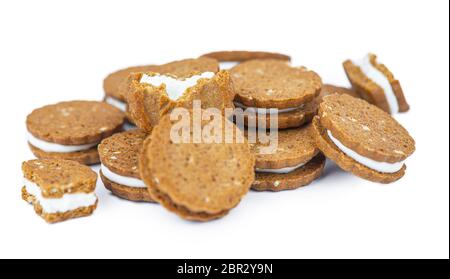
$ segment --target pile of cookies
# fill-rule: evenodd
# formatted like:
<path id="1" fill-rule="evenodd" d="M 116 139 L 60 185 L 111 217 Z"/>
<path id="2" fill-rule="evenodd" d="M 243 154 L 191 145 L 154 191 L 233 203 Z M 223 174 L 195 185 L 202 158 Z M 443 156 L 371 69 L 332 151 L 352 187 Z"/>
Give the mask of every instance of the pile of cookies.
<path id="1" fill-rule="evenodd" d="M 341 169 L 367 180 L 390 184 L 405 175 L 405 160 L 415 151 L 415 142 L 409 134 L 391 115 L 409 109 L 400 85 L 392 73 L 371 54 L 360 60 L 347 60 L 342 64 L 353 88 L 345 88 L 322 83 L 320 76 L 307 68 L 292 66 L 288 55 L 267 52 L 225 51 L 205 54 L 198 58 L 182 60 L 160 65 L 148 65 L 126 68 L 110 74 L 104 81 L 104 101 L 66 101 L 38 108 L 27 116 L 26 123 L 29 147 L 37 159 L 23 162 L 24 185 L 22 189 L 22 198 L 33 205 L 36 213 L 48 222 L 52 223 L 92 214 L 99 202 L 95 192 L 97 174 L 88 165 L 101 164 L 99 174 L 105 188 L 122 199 L 139 202 L 155 202 L 187 220 L 206 221 L 223 217 L 238 204 L 250 189 L 258 191 L 275 191 L 290 190 L 307 185 L 321 176 L 327 159 L 334 161 Z M 225 142 L 222 129 L 216 134 L 208 133 L 213 118 L 220 119 L 217 127 L 235 127 L 234 133 Z M 269 142 L 261 140 L 261 130 L 275 133 L 277 144 L 271 152 L 266 152 Z M 175 125 L 183 134 L 181 143 L 174 140 L 179 134 L 173 132 Z M 196 118 L 201 134 L 196 133 L 194 126 Z M 236 126 L 239 116 L 243 119 L 243 125 Z M 196 107 L 201 113 L 200 118 L 196 113 Z M 179 121 L 184 117 L 190 121 Z"/>

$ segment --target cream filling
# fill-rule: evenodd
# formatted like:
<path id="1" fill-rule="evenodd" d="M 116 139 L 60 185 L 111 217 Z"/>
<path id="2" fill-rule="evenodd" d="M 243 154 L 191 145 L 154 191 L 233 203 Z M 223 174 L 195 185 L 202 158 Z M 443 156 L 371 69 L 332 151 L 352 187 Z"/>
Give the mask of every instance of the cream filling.
<path id="1" fill-rule="evenodd" d="M 301 105 L 297 107 L 287 108 L 283 109 L 271 108 L 266 108 L 248 107 L 243 104 L 238 102 L 234 102 L 235 106 L 243 109 L 253 114 L 260 114 L 258 115 L 265 114 L 274 114 L 291 112 L 304 107 L 304 105 Z"/>
<path id="2" fill-rule="evenodd" d="M 333 137 L 332 133 L 327 129 L 327 133 L 332 142 L 345 154 L 359 163 L 369 168 L 382 173 L 394 173 L 399 171 L 404 165 L 404 161 L 393 163 L 381 162 L 373 160 L 369 158 L 363 156 L 350 149 L 340 142 L 340 141 Z"/>
<path id="3" fill-rule="evenodd" d="M 106 95 L 105 102 L 115 107 L 124 112 L 126 111 L 127 104 L 126 103 L 112 97 Z"/>
<path id="4" fill-rule="evenodd" d="M 199 80 L 204 78 L 209 79 L 216 75 L 212 72 L 204 72 L 203 74 L 197 75 L 184 79 L 177 79 L 170 76 L 163 75 L 159 75 L 151 76 L 145 74 L 140 78 L 140 83 L 147 83 L 157 87 L 161 86 L 164 83 L 166 87 L 166 91 L 168 95 L 171 100 L 176 100 L 181 97 L 186 90 L 191 87 L 195 86 Z"/>
<path id="5" fill-rule="evenodd" d="M 286 174 L 292 172 L 308 163 L 309 162 L 303 162 L 305 163 L 301 163 L 295 166 L 282 168 L 276 169 L 272 169 L 256 168 L 255 170 L 256 172 L 265 173 L 284 174 Z"/>
<path id="6" fill-rule="evenodd" d="M 129 187 L 142 188 L 146 188 L 146 186 L 142 180 L 133 177 L 123 176 L 115 173 L 102 164 L 101 165 L 101 170 L 103 175 L 110 180 L 115 183 L 125 186 Z"/>
<path id="7" fill-rule="evenodd" d="M 362 59 L 358 60 L 352 60 L 352 63 L 360 68 L 363 73 L 371 80 L 383 89 L 390 109 L 391 115 L 399 112 L 399 106 L 398 101 L 391 85 L 387 77 L 380 71 L 370 63 L 370 56 L 368 55 Z"/>
<path id="8" fill-rule="evenodd" d="M 221 70 L 228 70 L 239 64 L 241 62 L 235 61 L 221 61 L 223 62 L 219 62 L 219 66 Z"/>
<path id="9" fill-rule="evenodd" d="M 29 143 L 35 147 L 40 149 L 45 152 L 64 153 L 68 153 L 87 150 L 97 145 L 99 143 L 95 143 L 80 145 L 65 145 L 54 143 L 48 142 L 37 138 L 27 131 L 27 139 Z"/>
<path id="10" fill-rule="evenodd" d="M 136 127 L 135 125 L 128 122 L 125 122 L 123 126 L 123 130 L 125 131 L 134 130 L 132 129 L 137 129 L 137 125 Z"/>
<path id="11" fill-rule="evenodd" d="M 87 207 L 91 206 L 95 204 L 97 200 L 95 193 L 77 193 L 65 194 L 60 198 L 43 198 L 40 187 L 36 183 L 32 182 L 27 179 L 24 179 L 25 188 L 27 192 L 35 197 L 36 201 L 40 204 L 42 208 L 45 213 L 61 213 L 69 211 L 74 210 L 81 207 Z"/>

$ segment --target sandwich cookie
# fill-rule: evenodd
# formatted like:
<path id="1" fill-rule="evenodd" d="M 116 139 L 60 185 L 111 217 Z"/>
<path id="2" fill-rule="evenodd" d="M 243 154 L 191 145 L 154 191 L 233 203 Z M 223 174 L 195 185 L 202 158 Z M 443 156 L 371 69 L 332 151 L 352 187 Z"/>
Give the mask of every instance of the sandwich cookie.
<path id="1" fill-rule="evenodd" d="M 322 97 L 333 94 L 337 93 L 338 94 L 347 94 L 351 96 L 356 98 L 360 98 L 359 94 L 354 90 L 350 88 L 342 87 L 329 84 L 323 84 L 322 89 L 322 94 L 321 92 Z"/>
<path id="2" fill-rule="evenodd" d="M 232 68 L 240 63 L 248 60 L 259 59 L 275 59 L 284 61 L 288 63 L 291 61 L 291 58 L 287 55 L 276 53 L 269 52 L 251 51 L 219 51 L 217 52 L 213 52 L 202 55 L 202 57 L 206 57 L 213 58 L 219 61 L 220 69 L 223 70 L 227 70 Z"/>
<path id="3" fill-rule="evenodd" d="M 212 113 L 214 119 L 219 119 L 222 124 L 220 128 L 229 127 L 235 127 L 232 140 L 208 141 L 202 140 L 195 144 L 192 123 L 188 121 L 177 122 L 171 120 L 169 115 L 164 116 L 148 138 L 144 141 L 143 148 L 140 158 L 140 168 L 141 176 L 147 186 L 152 197 L 167 209 L 185 219 L 199 221 L 206 221 L 219 218 L 225 215 L 240 202 L 243 197 L 249 190 L 254 178 L 254 158 L 242 132 L 236 128 L 234 124 L 219 114 Z M 188 140 L 184 141 L 175 141 L 171 136 L 171 130 L 176 127 L 180 131 L 187 131 Z M 203 121 L 197 125 L 202 129 L 204 136 L 209 122 Z M 193 112 L 189 112 L 190 120 Z M 219 130 L 218 134 L 224 131 Z"/>
<path id="4" fill-rule="evenodd" d="M 318 114 L 313 121 L 315 142 L 318 148 L 323 152 L 325 156 L 334 161 L 339 167 L 360 177 L 374 182 L 389 183 L 400 179 L 405 173 L 405 161 L 415 150 L 415 142 L 406 130 L 393 118 L 387 113 L 361 99 L 354 98 L 346 94 L 334 94 L 325 97 L 319 108 Z"/>
<path id="5" fill-rule="evenodd" d="M 380 64 L 377 60 L 377 56 L 373 54 L 369 54 L 361 60 L 346 60 L 343 64 L 347 76 L 353 87 L 363 99 L 389 113 L 394 114 L 400 112 L 405 112 L 409 110 L 409 106 L 405 98 L 399 82 L 384 64 Z"/>
<path id="6" fill-rule="evenodd" d="M 99 162 L 97 147 L 101 140 L 121 130 L 125 116 L 123 112 L 116 108 L 103 102 L 89 101 L 68 101 L 42 107 L 35 110 L 27 116 L 26 122 L 28 142 L 31 150 L 37 158 L 58 159 L 65 159 L 77 161 L 84 164 L 94 164 Z"/>
<path id="7" fill-rule="evenodd" d="M 24 185 L 22 188 L 22 198 L 34 206 L 35 212 L 47 222 L 52 223 L 63 221 L 69 219 L 91 215 L 97 206 L 98 200 L 94 192 L 96 186 L 97 174 L 88 167 L 73 161 L 57 159 L 37 159 L 23 162 L 22 167 L 24 178 Z"/>
<path id="8" fill-rule="evenodd" d="M 104 139 L 98 147 L 101 163 L 100 175 L 105 187 L 115 195 L 122 198 L 133 201 L 147 201 L 152 202 L 146 186 L 140 178 L 138 163 L 139 155 L 143 142 L 147 135 L 143 130 L 137 129 L 115 134 L 108 138 Z"/>
<path id="9" fill-rule="evenodd" d="M 201 108 L 216 108 L 223 111 L 227 108 L 234 108 L 232 100 L 234 99 L 234 92 L 230 76 L 227 71 L 221 71 L 217 73 L 218 65 L 216 60 L 208 58 L 201 58 L 194 60 L 185 60 L 165 65 L 158 68 L 158 72 L 150 72 L 133 74 L 130 78 L 130 90 L 127 96 L 129 107 L 134 123 L 139 127 L 149 132 L 159 121 L 161 117 L 169 112 L 176 107 L 192 108 L 194 101 L 200 101 Z M 189 68 L 194 72 L 187 73 Z M 197 71 L 202 68 L 205 71 Z"/>
<path id="10" fill-rule="evenodd" d="M 277 139 L 278 141 L 278 146 L 272 153 L 262 152 L 263 148 L 267 148 L 267 144 L 263 144 L 258 140 L 251 144 L 252 150 L 256 160 L 255 165 L 255 180 L 252 186 L 252 190 L 263 191 L 277 191 L 295 189 L 309 184 L 322 174 L 325 163 L 325 158 L 315 146 L 314 140 L 312 137 L 312 128 L 310 124 L 302 128 L 279 130 Z M 254 133 L 253 139 L 257 139 L 256 131 Z M 249 142 L 254 141 L 249 138 Z"/>
<path id="11" fill-rule="evenodd" d="M 134 72 L 141 72 L 150 71 L 156 67 L 153 65 L 149 65 L 145 66 L 136 66 L 122 69 L 110 74 L 105 78 L 103 82 L 103 86 L 105 94 L 104 101 L 116 107 L 122 111 L 126 113 L 126 100 L 125 95 L 126 91 L 124 86 L 129 75 Z"/>
<path id="12" fill-rule="evenodd" d="M 248 126 L 261 126 L 257 121 L 266 121 L 265 127 L 269 128 L 271 126 L 270 121 L 274 114 L 278 114 L 278 128 L 282 129 L 300 126 L 311 121 L 317 110 L 320 99 L 321 88 L 322 84 L 321 79 L 315 72 L 307 70 L 303 67 L 292 67 L 280 60 L 267 59 L 263 60 L 253 60 L 241 63 L 230 70 L 236 94 L 234 101 L 235 106 L 244 109 L 245 124 Z"/>

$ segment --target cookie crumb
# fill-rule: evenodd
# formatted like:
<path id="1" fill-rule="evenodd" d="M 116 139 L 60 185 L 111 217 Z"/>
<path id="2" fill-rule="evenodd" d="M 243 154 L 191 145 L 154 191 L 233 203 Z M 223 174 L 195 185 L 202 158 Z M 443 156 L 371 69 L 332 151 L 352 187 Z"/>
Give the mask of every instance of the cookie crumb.
<path id="1" fill-rule="evenodd" d="M 275 94 L 275 90 L 271 89 L 267 89 L 266 91 L 266 95 L 270 95 L 268 96 L 273 95 L 274 92 Z"/>
<path id="2" fill-rule="evenodd" d="M 261 69 L 259 68 L 255 70 L 256 73 L 262 75 L 264 74 L 264 71 Z"/>

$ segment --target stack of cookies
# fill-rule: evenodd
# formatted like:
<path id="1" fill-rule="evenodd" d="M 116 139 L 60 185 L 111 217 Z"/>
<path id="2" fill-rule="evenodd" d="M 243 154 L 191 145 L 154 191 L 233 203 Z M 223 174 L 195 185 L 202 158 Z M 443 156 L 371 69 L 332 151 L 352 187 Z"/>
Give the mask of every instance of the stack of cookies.
<path id="1" fill-rule="evenodd" d="M 22 198 L 33 205 L 36 213 L 48 222 L 52 223 L 92 214 L 99 202 L 94 192 L 98 174 L 88 166 L 100 163 L 99 176 L 105 188 L 121 199 L 137 202 L 155 202 L 186 220 L 207 221 L 223 217 L 241 201 L 249 190 L 264 191 L 292 190 L 309 184 L 321 176 L 327 159 L 332 160 L 343 170 L 370 181 L 388 183 L 398 180 L 405 174 L 405 160 L 415 151 L 415 143 L 409 134 L 390 114 L 407 111 L 409 108 L 399 83 L 385 65 L 378 62 L 375 55 L 371 54 L 360 60 L 348 60 L 344 62 L 344 69 L 353 88 L 345 88 L 323 83 L 319 75 L 303 66 L 292 66 L 290 56 L 270 52 L 223 51 L 204 54 L 198 58 L 181 60 L 159 65 L 134 66 L 114 72 L 104 80 L 104 101 L 66 101 L 38 108 L 28 115 L 26 122 L 29 148 L 37 158 L 23 163 L 24 182 Z M 133 125 L 132 129 L 125 131 L 125 125 Z"/>

